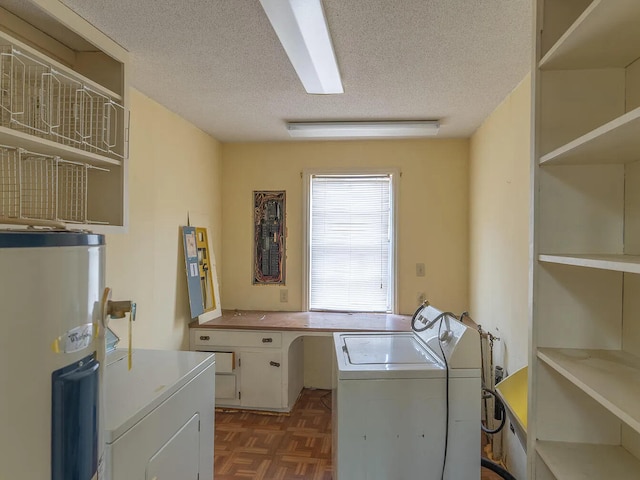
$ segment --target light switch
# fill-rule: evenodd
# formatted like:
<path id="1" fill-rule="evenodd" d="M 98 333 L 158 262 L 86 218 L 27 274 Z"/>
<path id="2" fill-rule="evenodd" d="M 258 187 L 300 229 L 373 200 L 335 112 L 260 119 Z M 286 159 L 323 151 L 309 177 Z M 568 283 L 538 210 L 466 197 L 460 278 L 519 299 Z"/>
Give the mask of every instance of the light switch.
<path id="1" fill-rule="evenodd" d="M 425 264 L 423 263 L 416 263 L 416 276 L 420 277 L 424 277 L 425 275 Z"/>
<path id="2" fill-rule="evenodd" d="M 284 303 L 288 302 L 288 289 L 281 289 L 280 292 L 280 302 Z"/>

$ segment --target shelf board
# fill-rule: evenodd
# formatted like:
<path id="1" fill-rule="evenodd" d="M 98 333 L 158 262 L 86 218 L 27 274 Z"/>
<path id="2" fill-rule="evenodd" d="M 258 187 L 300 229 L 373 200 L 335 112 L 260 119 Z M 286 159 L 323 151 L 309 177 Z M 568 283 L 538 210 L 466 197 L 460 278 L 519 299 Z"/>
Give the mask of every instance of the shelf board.
<path id="1" fill-rule="evenodd" d="M 562 254 L 558 255 L 544 254 L 540 254 L 538 258 L 542 262 L 576 266 L 631 273 L 640 273 L 640 256 L 620 254 L 586 254 L 576 255 Z"/>
<path id="2" fill-rule="evenodd" d="M 541 441 L 537 441 L 536 446 L 536 451 L 552 473 L 559 480 L 575 480 L 632 479 L 638 478 L 638 472 L 640 472 L 640 462 L 621 446 Z"/>
<path id="3" fill-rule="evenodd" d="M 65 145 L 46 139 L 36 137 L 20 131 L 0 126 L 0 145 L 22 148 L 31 152 L 47 155 L 58 156 L 65 160 L 83 162 L 96 166 L 100 166 L 108 168 L 109 165 L 116 166 L 120 166 L 122 161 Z"/>
<path id="4" fill-rule="evenodd" d="M 640 381 L 640 358 L 623 351 L 614 350 L 538 348 L 537 357 L 579 388 L 613 414 L 640 434 Z"/>
<path id="5" fill-rule="evenodd" d="M 639 107 L 556 149 L 540 158 L 540 165 L 559 164 L 597 164 L 628 163 L 640 160 L 640 107 Z"/>
<path id="6" fill-rule="evenodd" d="M 54 70 L 70 77 L 89 87 L 97 92 L 107 96 L 116 101 L 123 102 L 123 98 L 121 94 L 117 93 L 82 75 L 65 65 L 47 56 L 44 56 L 43 53 L 33 48 L 10 35 L 4 31 L 0 31 L 0 44 L 7 44 L 12 45 L 19 51 L 50 66 Z"/>
<path id="7" fill-rule="evenodd" d="M 636 0 L 594 0 L 573 24 L 539 62 L 539 69 L 573 69 L 626 67 L 640 56 L 640 2 Z"/>

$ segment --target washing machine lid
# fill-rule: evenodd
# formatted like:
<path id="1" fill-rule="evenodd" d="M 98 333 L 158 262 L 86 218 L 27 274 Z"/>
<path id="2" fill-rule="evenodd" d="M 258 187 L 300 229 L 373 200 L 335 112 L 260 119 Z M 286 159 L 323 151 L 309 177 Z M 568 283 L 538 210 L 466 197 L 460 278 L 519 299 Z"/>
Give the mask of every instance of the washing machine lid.
<path id="1" fill-rule="evenodd" d="M 372 379 L 395 378 L 443 378 L 446 374 L 444 365 L 425 343 L 417 336 L 410 332 L 388 333 L 334 333 L 334 342 L 336 351 L 338 378 L 343 379 Z"/>
<path id="2" fill-rule="evenodd" d="M 364 365 L 385 364 L 389 365 L 429 363 L 437 363 L 436 359 L 429 353 L 423 344 L 412 334 L 400 335 L 376 335 L 365 334 L 361 335 L 343 336 L 344 350 L 348 357 L 350 363 L 354 365 Z"/>

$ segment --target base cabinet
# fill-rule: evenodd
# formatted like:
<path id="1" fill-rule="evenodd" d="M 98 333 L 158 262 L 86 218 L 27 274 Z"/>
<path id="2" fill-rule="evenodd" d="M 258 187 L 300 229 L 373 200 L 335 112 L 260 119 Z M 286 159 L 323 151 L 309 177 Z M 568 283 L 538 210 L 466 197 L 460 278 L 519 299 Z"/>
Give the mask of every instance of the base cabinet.
<path id="1" fill-rule="evenodd" d="M 216 354 L 216 407 L 244 408 L 283 412 L 290 411 L 303 386 L 303 367 L 302 332 L 278 331 L 233 330 L 204 328 L 192 328 L 190 334 L 190 350 L 196 351 L 212 352 Z"/>
<path id="2" fill-rule="evenodd" d="M 283 386 L 287 383 L 283 371 L 287 367 L 283 363 L 283 345 L 281 332 L 261 331 L 246 331 L 199 329 L 191 329 L 191 350 L 211 352 L 215 352 L 217 361 L 216 382 L 216 406 L 283 411 L 288 409 L 287 400 L 283 401 Z"/>

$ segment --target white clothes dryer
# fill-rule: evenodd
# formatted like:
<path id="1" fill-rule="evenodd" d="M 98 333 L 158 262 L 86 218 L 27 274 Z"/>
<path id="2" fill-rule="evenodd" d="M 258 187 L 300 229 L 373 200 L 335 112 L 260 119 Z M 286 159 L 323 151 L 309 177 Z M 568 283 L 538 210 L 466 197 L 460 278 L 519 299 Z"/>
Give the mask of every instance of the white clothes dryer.
<path id="1" fill-rule="evenodd" d="M 429 305 L 420 314 L 416 325 L 426 328 L 423 332 L 381 333 L 334 333 L 336 360 L 335 381 L 336 387 L 333 392 L 333 460 L 335 480 L 441 480 L 444 465 L 444 480 L 476 480 L 480 479 L 481 417 L 480 350 L 478 333 Z"/>
<path id="2" fill-rule="evenodd" d="M 133 369 L 129 371 L 126 358 L 128 351 L 116 350 L 109 355 L 105 381 L 106 386 L 105 427 L 107 480 L 193 480 L 213 478 L 215 367 L 215 355 L 206 353 L 177 351 L 139 350 L 133 350 Z"/>

